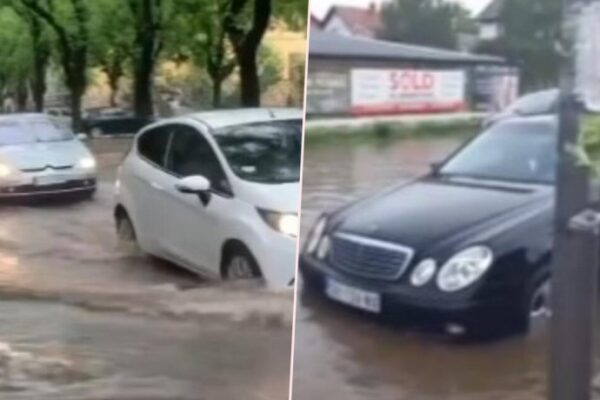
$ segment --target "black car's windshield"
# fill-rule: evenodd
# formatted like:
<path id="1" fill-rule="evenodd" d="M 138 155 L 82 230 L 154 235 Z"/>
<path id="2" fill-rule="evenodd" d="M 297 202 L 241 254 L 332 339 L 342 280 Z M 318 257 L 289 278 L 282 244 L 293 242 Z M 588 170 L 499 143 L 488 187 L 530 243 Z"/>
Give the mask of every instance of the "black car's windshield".
<path id="1" fill-rule="evenodd" d="M 557 137 L 555 124 L 548 122 L 505 122 L 493 127 L 473 140 L 440 168 L 439 175 L 462 176 L 487 179 L 535 183 L 553 183 L 555 179 L 556 161 L 556 143 Z"/>
<path id="2" fill-rule="evenodd" d="M 65 129 L 61 129 L 59 126 L 48 120 L 6 120 L 0 122 L 0 146 L 18 145 L 29 144 L 39 142 L 52 142 L 73 140 L 73 134 Z"/>
<path id="3" fill-rule="evenodd" d="M 549 90 L 533 93 L 520 98 L 507 108 L 506 112 L 511 114 L 528 115 L 532 115 L 549 114 L 553 112 L 558 101 L 559 93 L 556 89 Z"/>
<path id="4" fill-rule="evenodd" d="M 236 175 L 245 180 L 263 183 L 283 183 L 298 182 L 300 177 L 301 147 L 301 138 L 302 120 L 296 119 L 292 120 L 265 122 L 231 126 L 214 131 L 214 136 L 232 169 Z"/>

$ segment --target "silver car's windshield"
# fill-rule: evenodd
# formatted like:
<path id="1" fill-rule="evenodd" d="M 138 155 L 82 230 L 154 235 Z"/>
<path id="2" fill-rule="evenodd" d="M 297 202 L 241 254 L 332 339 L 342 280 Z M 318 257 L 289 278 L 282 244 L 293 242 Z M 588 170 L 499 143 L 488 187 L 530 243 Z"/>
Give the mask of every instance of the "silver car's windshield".
<path id="1" fill-rule="evenodd" d="M 6 121 L 0 121 L 0 146 L 4 146 L 28 144 L 40 142 L 53 142 L 73 140 L 74 137 L 72 133 L 59 127 L 50 121 L 42 120 L 8 120 Z"/>

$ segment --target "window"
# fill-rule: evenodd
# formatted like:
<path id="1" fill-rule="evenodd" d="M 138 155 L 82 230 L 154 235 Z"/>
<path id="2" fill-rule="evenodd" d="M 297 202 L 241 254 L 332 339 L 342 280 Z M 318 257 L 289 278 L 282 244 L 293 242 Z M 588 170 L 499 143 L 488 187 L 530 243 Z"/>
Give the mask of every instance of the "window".
<path id="1" fill-rule="evenodd" d="M 68 130 L 62 129 L 49 119 L 5 119 L 0 122 L 0 146 L 29 144 L 34 143 L 41 143 L 67 141 L 73 140 L 74 137 Z"/>
<path id="2" fill-rule="evenodd" d="M 291 120 L 287 121 L 276 121 L 228 126 L 214 131 L 214 136 L 234 173 L 240 178 L 253 182 L 272 184 L 298 182 L 300 178 L 300 172 L 302 139 L 302 120 Z"/>
<path id="3" fill-rule="evenodd" d="M 555 174 L 557 159 L 556 151 L 557 129 L 555 123 L 543 122 L 505 122 L 497 125 L 476 138 L 460 151 L 441 168 L 440 175 L 463 176 L 477 178 L 540 183 L 553 183 L 555 179 Z"/>
<path id="4" fill-rule="evenodd" d="M 192 128 L 184 126 L 179 126 L 174 129 L 174 134 L 167 159 L 167 169 L 178 176 L 185 177 L 196 175 L 200 175 L 206 177 L 210 182 L 213 189 L 217 192 L 230 195 L 231 189 L 220 162 L 209 142 L 198 132 Z"/>
<path id="5" fill-rule="evenodd" d="M 536 92 L 522 97 L 519 99 L 508 108 L 508 112 L 511 113 L 522 115 L 550 114 L 554 112 L 557 106 L 559 95 L 559 90 L 548 90 L 546 91 Z"/>
<path id="6" fill-rule="evenodd" d="M 164 160 L 167 146 L 169 139 L 169 130 L 165 127 L 159 127 L 145 132 L 138 140 L 138 150 L 141 156 L 153 163 L 159 166 L 164 166 Z"/>

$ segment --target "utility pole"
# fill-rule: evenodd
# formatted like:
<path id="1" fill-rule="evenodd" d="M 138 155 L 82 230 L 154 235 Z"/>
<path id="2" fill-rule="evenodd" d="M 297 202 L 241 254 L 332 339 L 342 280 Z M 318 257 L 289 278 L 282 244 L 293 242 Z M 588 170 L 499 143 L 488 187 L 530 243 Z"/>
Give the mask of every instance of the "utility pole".
<path id="1" fill-rule="evenodd" d="M 552 308 L 549 395 L 549 400 L 592 400 L 593 364 L 599 256 L 598 237 L 600 221 L 596 212 L 590 208 L 590 177 L 588 169 L 578 165 L 572 150 L 576 145 L 580 129 L 580 109 L 575 92 L 576 71 L 575 48 L 575 34 L 578 11 L 587 2 L 579 0 L 563 0 L 564 5 L 563 38 L 566 48 L 561 74 L 561 96 L 559 116 L 559 156 L 556 195 L 554 256 L 552 291 Z"/>

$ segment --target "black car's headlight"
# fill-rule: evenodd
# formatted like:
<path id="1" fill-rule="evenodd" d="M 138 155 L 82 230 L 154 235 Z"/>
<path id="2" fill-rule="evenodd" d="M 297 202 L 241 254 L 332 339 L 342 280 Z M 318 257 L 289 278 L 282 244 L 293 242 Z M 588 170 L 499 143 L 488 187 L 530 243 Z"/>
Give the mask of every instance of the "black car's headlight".
<path id="1" fill-rule="evenodd" d="M 474 246 L 458 252 L 445 263 L 440 270 L 437 277 L 437 285 L 440 290 L 446 292 L 455 292 L 463 289 L 471 285 L 481 278 L 490 267 L 494 259 L 492 251 L 488 247 L 482 246 Z"/>
<path id="2" fill-rule="evenodd" d="M 327 221 L 325 217 L 321 217 L 317 222 L 311 232 L 307 240 L 307 245 L 306 243 L 305 251 L 310 254 L 315 252 L 317 249 L 325 231 L 327 225 Z"/>
<path id="3" fill-rule="evenodd" d="M 283 213 L 272 211 L 267 210 L 257 209 L 258 213 L 269 226 L 275 230 L 283 234 L 294 237 L 297 237 L 299 230 L 299 219 L 297 214 L 289 213 Z"/>
<path id="4" fill-rule="evenodd" d="M 427 284 L 434 277 L 437 270 L 437 264 L 435 260 L 431 259 L 425 259 L 418 264 L 414 269 L 410 277 L 410 282 L 413 286 L 417 287 L 421 287 Z"/>

